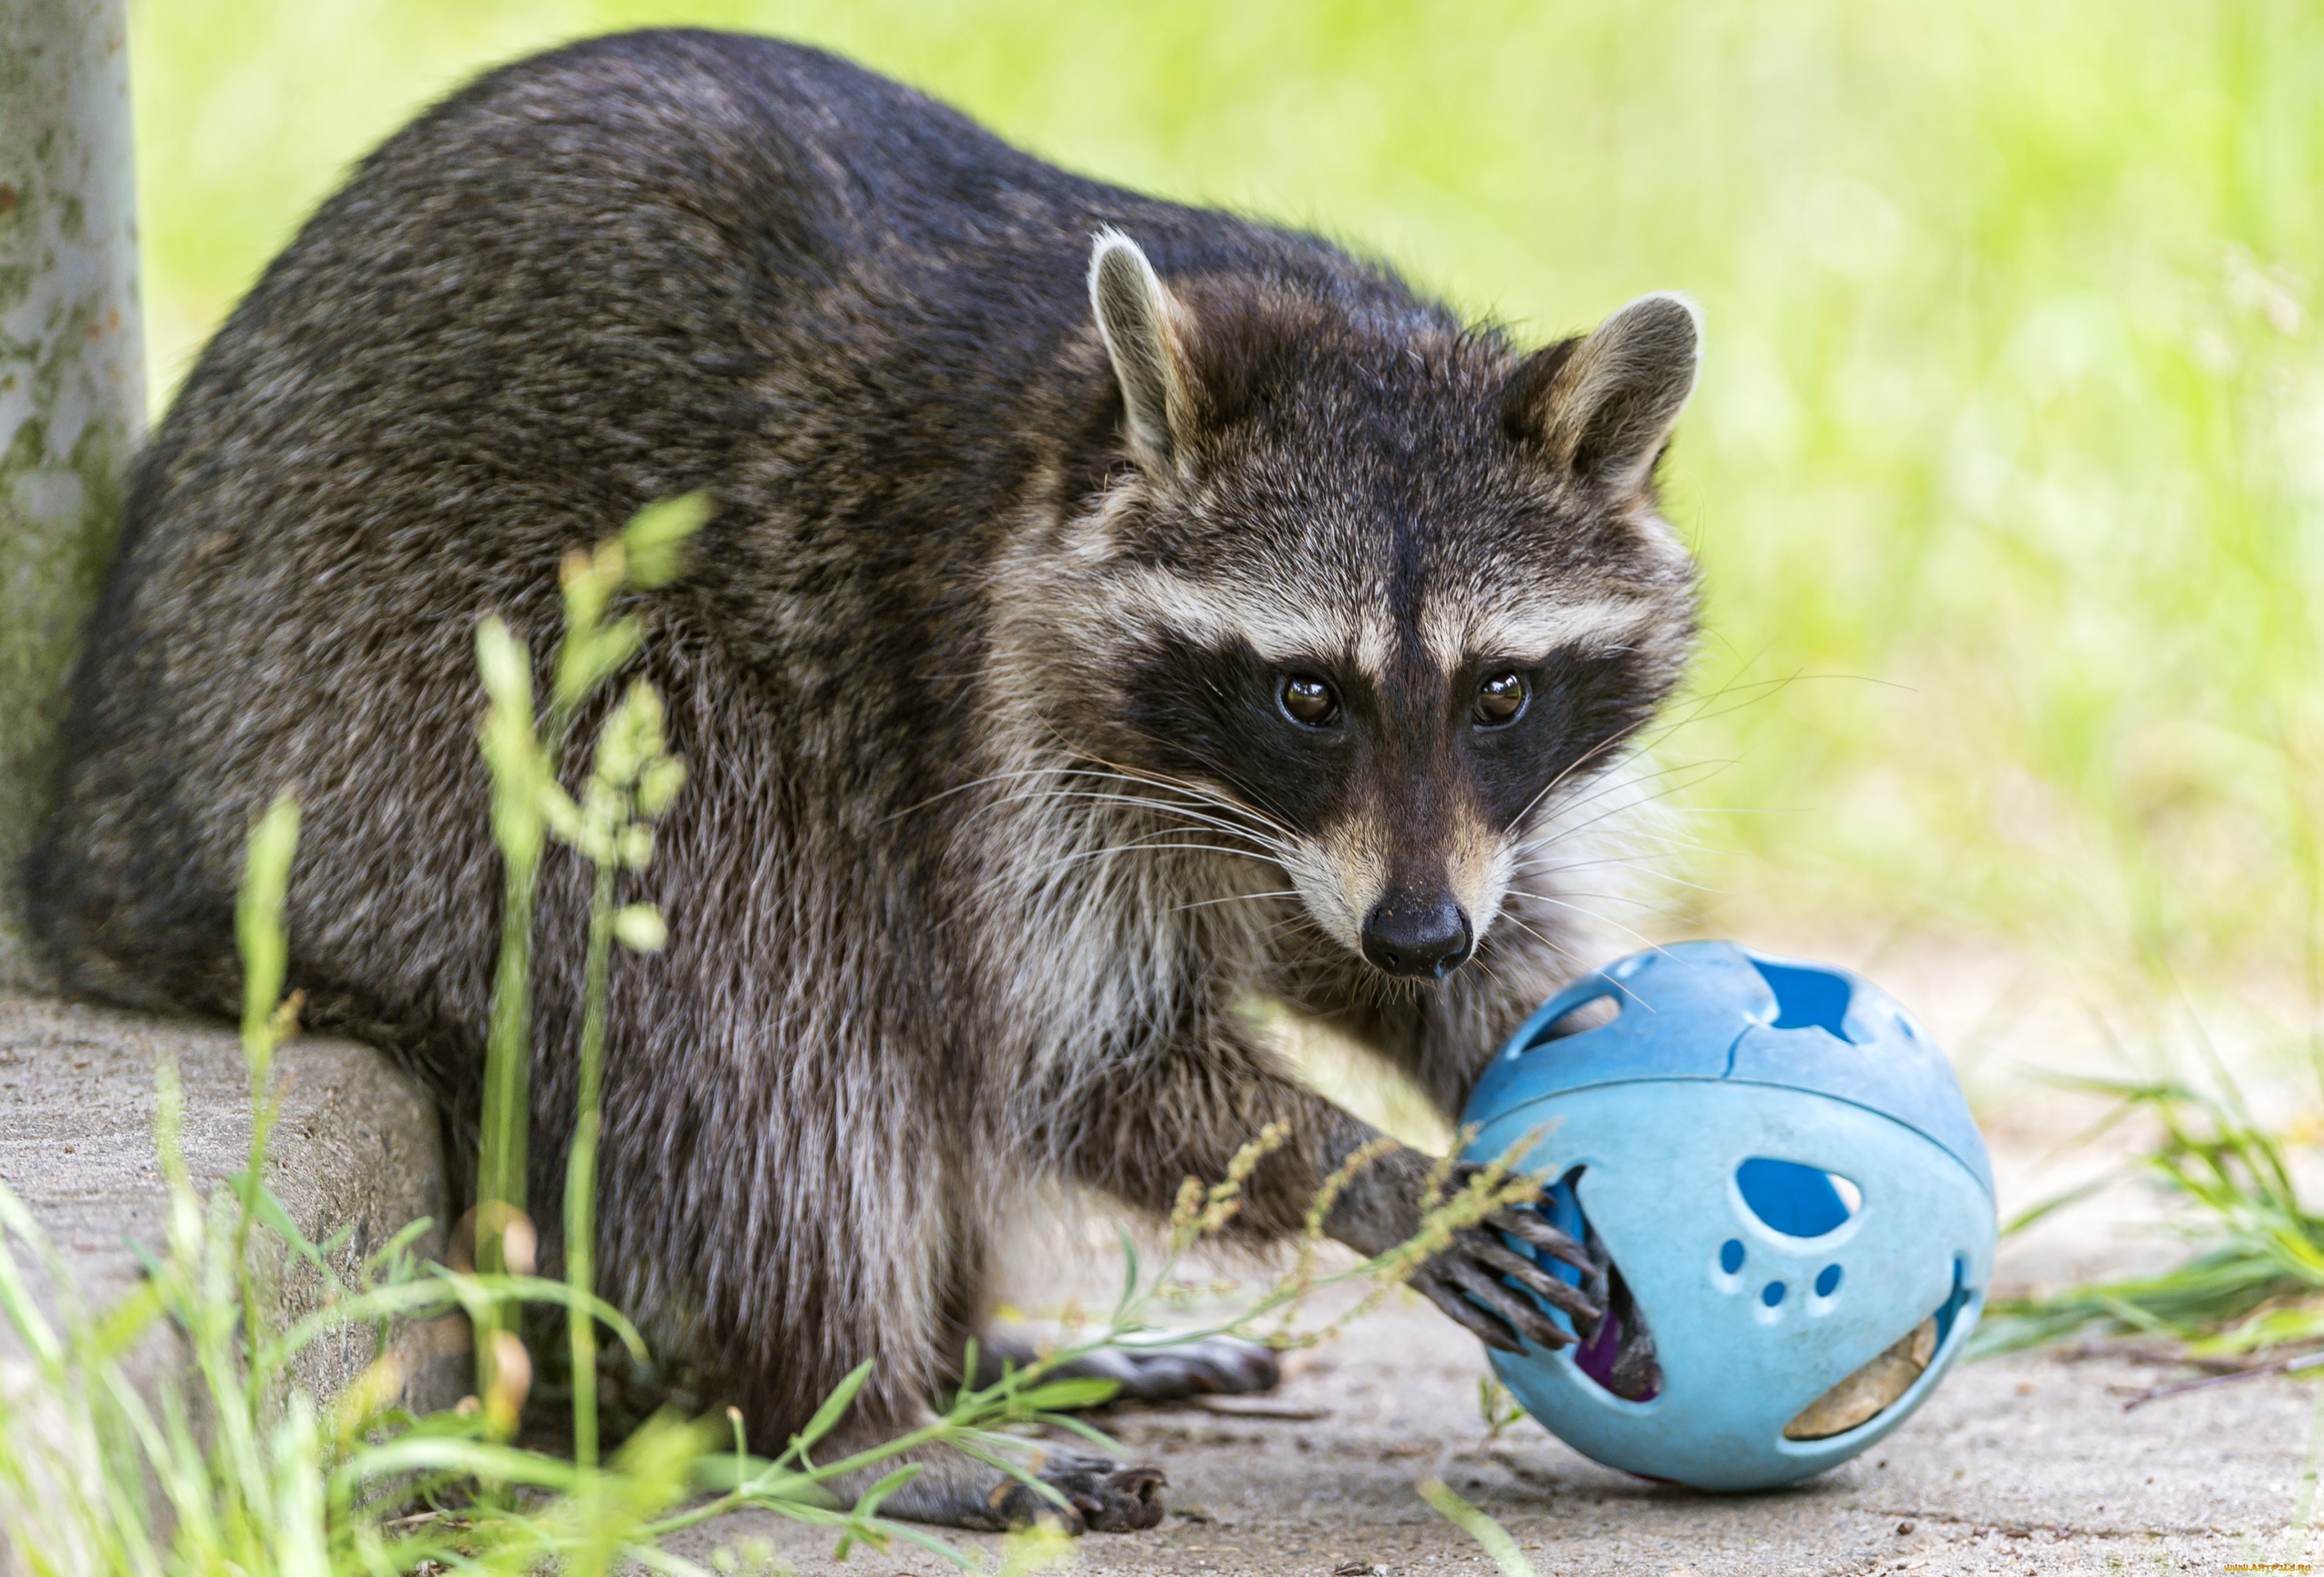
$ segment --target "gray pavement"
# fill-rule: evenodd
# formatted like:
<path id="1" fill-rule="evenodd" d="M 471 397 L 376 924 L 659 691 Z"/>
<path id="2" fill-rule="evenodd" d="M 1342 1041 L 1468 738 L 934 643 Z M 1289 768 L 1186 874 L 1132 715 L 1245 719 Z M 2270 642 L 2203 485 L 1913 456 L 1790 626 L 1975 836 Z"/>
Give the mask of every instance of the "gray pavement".
<path id="1" fill-rule="evenodd" d="M 2125 1409 L 2123 1396 L 2178 1374 L 2122 1359 L 2008 1358 L 1960 1368 L 1916 1416 L 1865 1457 L 1796 1488 L 1726 1498 L 1645 1482 L 1589 1462 L 1526 1420 L 1491 1439 L 1477 1409 L 1476 1380 L 1486 1372 L 1476 1346 L 1416 1300 L 1357 1325 L 1260 1406 L 1280 1416 L 1234 1416 L 1194 1406 L 1122 1411 L 1102 1420 L 1133 1454 L 1168 1473 L 1172 1514 L 1153 1532 L 1080 1540 L 1077 1569 L 1091 1572 L 1184 1573 L 1491 1572 L 1492 1562 L 1420 1501 L 1413 1482 L 1433 1473 L 1505 1525 L 1541 1573 L 1595 1573 L 2220 1572 L 2239 1563 L 2309 1560 L 2286 1539 L 2316 1388 L 2270 1377 Z M 799 1573 L 936 1573 L 950 1568 L 908 1545 L 831 1562 L 829 1536 L 754 1512 L 725 1518 L 678 1547 L 696 1556 L 763 1538 Z M 966 1535 L 963 1545 L 998 1553 L 999 1540 Z"/>

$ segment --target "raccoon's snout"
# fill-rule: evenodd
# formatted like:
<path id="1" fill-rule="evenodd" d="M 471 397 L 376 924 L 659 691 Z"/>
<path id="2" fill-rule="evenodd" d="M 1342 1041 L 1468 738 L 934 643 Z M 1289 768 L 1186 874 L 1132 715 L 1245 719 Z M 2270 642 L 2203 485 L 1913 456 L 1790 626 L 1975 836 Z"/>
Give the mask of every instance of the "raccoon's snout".
<path id="1" fill-rule="evenodd" d="M 1396 894 L 1375 908 L 1367 918 L 1360 936 L 1365 956 L 1374 966 L 1391 975 L 1442 979 L 1465 961 L 1474 940 L 1469 915 L 1449 894 L 1428 900 Z"/>

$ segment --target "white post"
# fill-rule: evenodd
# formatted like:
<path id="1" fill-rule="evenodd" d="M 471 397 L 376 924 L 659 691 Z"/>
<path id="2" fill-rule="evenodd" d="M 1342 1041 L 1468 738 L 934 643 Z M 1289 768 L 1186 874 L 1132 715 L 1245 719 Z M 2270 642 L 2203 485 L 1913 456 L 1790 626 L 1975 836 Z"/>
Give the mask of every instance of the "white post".
<path id="1" fill-rule="evenodd" d="M 66 678 L 117 530 L 123 472 L 144 426 L 144 398 L 124 0 L 0 0 L 0 984 L 31 982 L 22 934 L 17 875 L 47 804 Z"/>

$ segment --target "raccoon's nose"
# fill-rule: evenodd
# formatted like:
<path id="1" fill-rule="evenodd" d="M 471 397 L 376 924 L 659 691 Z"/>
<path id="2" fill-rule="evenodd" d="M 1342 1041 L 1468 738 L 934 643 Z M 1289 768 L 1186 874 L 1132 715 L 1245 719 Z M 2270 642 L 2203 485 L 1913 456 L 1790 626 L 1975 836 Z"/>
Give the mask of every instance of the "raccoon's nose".
<path id="1" fill-rule="evenodd" d="M 1473 942 L 1468 916 L 1448 895 L 1430 901 L 1394 896 L 1383 902 L 1368 918 L 1361 935 L 1365 955 L 1375 966 L 1392 975 L 1442 979 L 1464 961 Z"/>

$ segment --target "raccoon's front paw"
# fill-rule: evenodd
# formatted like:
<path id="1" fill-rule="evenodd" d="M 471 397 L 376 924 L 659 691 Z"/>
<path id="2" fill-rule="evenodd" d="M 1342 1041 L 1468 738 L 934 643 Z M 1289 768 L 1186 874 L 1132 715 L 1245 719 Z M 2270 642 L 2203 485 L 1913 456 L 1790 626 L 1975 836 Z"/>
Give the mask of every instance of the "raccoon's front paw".
<path id="1" fill-rule="evenodd" d="M 1068 1504 L 1063 1508 L 1019 1480 L 1009 1480 L 996 1489 L 991 1505 L 1001 1527 L 1013 1530 L 1030 1526 L 1044 1519 L 1057 1524 L 1065 1534 L 1134 1531 L 1157 1526 L 1166 1512 L 1161 1492 L 1167 1483 L 1161 1471 L 1140 1465 L 1125 1466 L 1104 1459 L 1060 1456 L 1051 1458 L 1037 1473 L 1042 1481 L 1061 1492 Z"/>
<path id="2" fill-rule="evenodd" d="M 1567 1313 L 1585 1337 L 1594 1332 L 1602 1314 L 1601 1305 L 1529 1257 L 1511 1250 L 1502 1233 L 1594 1277 L 1599 1273 L 1583 1247 L 1531 1209 L 1515 1208 L 1496 1212 L 1479 1225 L 1457 1231 L 1451 1245 L 1420 1265 L 1411 1283 L 1443 1311 L 1491 1348 L 1514 1353 L 1523 1351 L 1519 1336 L 1553 1350 L 1575 1340 L 1549 1319 L 1534 1301 L 1508 1284 L 1514 1282 L 1541 1301 Z"/>

